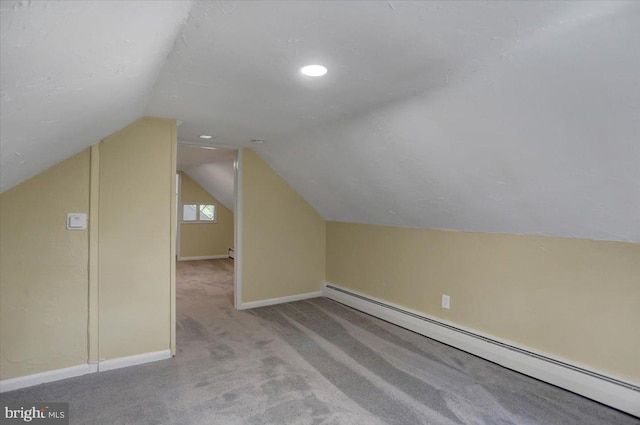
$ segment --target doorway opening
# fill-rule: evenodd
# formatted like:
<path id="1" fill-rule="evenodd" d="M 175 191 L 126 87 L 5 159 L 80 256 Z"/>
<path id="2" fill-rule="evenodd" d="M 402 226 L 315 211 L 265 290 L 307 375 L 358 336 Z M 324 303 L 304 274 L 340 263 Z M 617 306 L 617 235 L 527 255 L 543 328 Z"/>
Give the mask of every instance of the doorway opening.
<path id="1" fill-rule="evenodd" d="M 178 141 L 176 162 L 176 277 L 174 306 L 175 316 L 175 339 L 181 353 L 190 352 L 190 346 L 199 344 L 198 332 L 219 316 L 225 316 L 238 306 L 240 285 L 239 272 L 239 247 L 241 228 L 238 217 L 241 210 L 240 183 L 241 151 L 233 148 L 206 146 L 200 144 Z"/>

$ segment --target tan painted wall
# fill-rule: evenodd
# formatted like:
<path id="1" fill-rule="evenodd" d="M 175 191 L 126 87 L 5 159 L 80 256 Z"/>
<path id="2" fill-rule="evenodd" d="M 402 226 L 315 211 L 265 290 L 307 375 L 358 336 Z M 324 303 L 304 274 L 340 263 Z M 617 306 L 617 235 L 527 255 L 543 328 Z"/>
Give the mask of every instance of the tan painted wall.
<path id="1" fill-rule="evenodd" d="M 332 222 L 327 222 L 327 281 L 538 350 L 635 382 L 640 382 L 640 244 L 560 238 L 428 230 Z M 451 310 L 441 309 L 441 294 L 451 295 Z"/>
<path id="2" fill-rule="evenodd" d="M 234 247 L 234 222 L 233 212 L 226 207 L 194 181 L 185 173 L 181 173 L 181 203 L 200 203 L 215 204 L 217 209 L 217 223 L 181 223 L 180 228 L 180 257 L 192 257 L 222 255 L 228 255 L 228 249 Z"/>
<path id="3" fill-rule="evenodd" d="M 243 149 L 243 196 L 242 285 L 242 302 L 247 302 L 319 291 L 324 280 L 325 262 L 325 220 L 255 153 L 249 149 Z"/>
<path id="4" fill-rule="evenodd" d="M 89 150 L 85 150 L 0 195 L 0 379 L 7 379 L 87 363 L 87 303 L 88 235 L 86 230 L 66 231 L 66 215 L 70 212 L 89 212 L 89 175 L 90 163 Z"/>
<path id="5" fill-rule="evenodd" d="M 144 118 L 100 142 L 99 252 L 99 348 L 101 360 L 110 359 L 166 349 L 170 349 L 170 318 L 171 254 L 171 205 L 175 205 L 173 188 L 175 184 L 175 172 L 172 165 L 176 142 L 175 120 Z"/>

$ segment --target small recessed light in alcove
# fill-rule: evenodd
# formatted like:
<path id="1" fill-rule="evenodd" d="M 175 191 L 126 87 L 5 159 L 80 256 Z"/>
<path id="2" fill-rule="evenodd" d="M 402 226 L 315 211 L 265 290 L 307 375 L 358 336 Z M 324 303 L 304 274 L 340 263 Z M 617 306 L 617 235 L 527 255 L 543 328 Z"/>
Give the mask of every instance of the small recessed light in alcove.
<path id="1" fill-rule="evenodd" d="M 300 72 L 304 75 L 312 77 L 318 77 L 323 76 L 328 72 L 327 68 L 322 65 L 316 64 L 312 64 L 314 65 L 309 65 L 305 66 L 300 69 Z"/>
<path id="2" fill-rule="evenodd" d="M 212 139 L 213 136 L 209 135 L 200 135 L 199 137 L 202 139 Z"/>

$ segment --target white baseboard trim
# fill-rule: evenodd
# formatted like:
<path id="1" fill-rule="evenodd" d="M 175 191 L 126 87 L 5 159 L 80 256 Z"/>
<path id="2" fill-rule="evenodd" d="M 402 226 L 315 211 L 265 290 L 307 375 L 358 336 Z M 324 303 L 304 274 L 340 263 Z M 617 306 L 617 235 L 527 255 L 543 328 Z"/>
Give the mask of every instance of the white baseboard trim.
<path id="1" fill-rule="evenodd" d="M 633 415 L 640 417 L 640 385 L 605 374 L 568 361 L 473 330 L 396 305 L 392 303 L 337 286 L 327 282 L 322 290 L 324 296 L 407 329 L 483 358 L 508 368 L 568 390 Z"/>
<path id="2" fill-rule="evenodd" d="M 136 365 L 153 362 L 168 359 L 172 357 L 170 349 L 123 357 L 101 361 L 98 365 L 99 372 L 117 369 Z"/>
<path id="3" fill-rule="evenodd" d="M 75 366 L 20 377 L 8 379 L 0 381 L 0 393 L 29 387 L 45 383 L 57 381 L 80 376 L 92 373 L 102 372 L 115 369 L 172 358 L 171 351 L 168 349 L 160 351 L 96 362 L 92 362 Z"/>
<path id="4" fill-rule="evenodd" d="M 91 368 L 89 364 L 82 364 L 74 366 L 20 377 L 8 379 L 0 381 L 0 393 L 6 392 L 50 382 L 76 377 L 91 373 Z"/>
<path id="5" fill-rule="evenodd" d="M 228 254 L 224 255 L 220 255 L 202 256 L 182 257 L 178 257 L 177 261 L 190 261 L 201 260 L 220 259 L 229 258 Z"/>
<path id="6" fill-rule="evenodd" d="M 303 300 L 313 298 L 320 297 L 324 294 L 321 290 L 316 292 L 313 292 L 294 295 L 257 301 L 247 302 L 241 303 L 239 307 L 240 310 L 243 310 L 267 306 L 285 303 Z"/>

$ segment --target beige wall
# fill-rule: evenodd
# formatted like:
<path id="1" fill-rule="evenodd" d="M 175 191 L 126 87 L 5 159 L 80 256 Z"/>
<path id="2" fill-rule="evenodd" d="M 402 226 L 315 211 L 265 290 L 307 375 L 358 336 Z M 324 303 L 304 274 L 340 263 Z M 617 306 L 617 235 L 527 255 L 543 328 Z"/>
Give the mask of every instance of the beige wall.
<path id="1" fill-rule="evenodd" d="M 170 296 L 174 247 L 172 243 L 172 208 L 175 204 L 175 163 L 176 129 L 174 120 L 143 118 L 94 146 L 0 195 L 0 379 L 8 379 L 83 364 L 90 360 L 104 360 L 170 348 Z M 89 213 L 89 230 L 66 231 L 66 215 L 69 211 Z"/>
<path id="2" fill-rule="evenodd" d="M 245 148 L 243 174 L 243 303 L 319 290 L 323 279 L 346 287 L 637 383 L 640 378 L 640 271 L 640 244 L 543 237 L 441 231 L 331 222 L 327 223 L 251 150 Z M 87 333 L 88 307 L 89 246 L 96 246 L 99 289 L 99 359 L 108 359 L 166 349 L 170 347 L 171 259 L 171 205 L 174 199 L 175 123 L 171 120 L 144 118 L 101 142 L 92 163 L 88 149 L 0 195 L 0 378 L 5 379 L 86 363 L 87 358 Z M 90 218 L 93 226 L 98 225 L 97 237 L 89 244 L 87 231 L 66 231 L 65 222 L 67 212 L 88 212 L 90 198 L 99 197 L 98 215 Z M 439 303 L 443 292 L 451 296 L 451 310 L 443 310 Z M 90 185 L 90 173 L 100 179 Z M 44 215 L 34 204 L 46 206 Z"/>
<path id="3" fill-rule="evenodd" d="M 255 153 L 249 149 L 244 149 L 242 173 L 243 195 L 242 286 L 242 302 L 247 302 L 319 291 L 324 280 L 325 260 L 325 220 Z"/>
<path id="4" fill-rule="evenodd" d="M 103 360 L 162 350 L 170 348 L 170 327 L 171 243 L 171 204 L 175 205 L 173 188 L 175 179 L 175 172 L 172 165 L 176 142 L 175 120 L 144 118 L 100 142 L 99 255 L 99 357 Z"/>
<path id="5" fill-rule="evenodd" d="M 234 219 L 233 212 L 226 207 L 189 177 L 186 173 L 181 172 L 181 203 L 198 203 L 215 204 L 217 209 L 217 223 L 180 223 L 180 258 L 222 255 L 228 255 L 228 249 L 234 247 Z"/>
<path id="6" fill-rule="evenodd" d="M 70 212 L 89 213 L 89 177 L 90 161 L 89 150 L 85 150 L 27 181 L 0 195 L 0 380 L 73 366 L 87 362 L 87 302 L 88 236 L 86 230 L 66 231 L 66 215 Z"/>
<path id="7" fill-rule="evenodd" d="M 428 230 L 332 222 L 327 222 L 327 281 L 538 350 L 635 382 L 640 381 L 640 244 L 560 238 Z M 451 310 L 441 309 L 441 294 L 451 295 Z"/>

